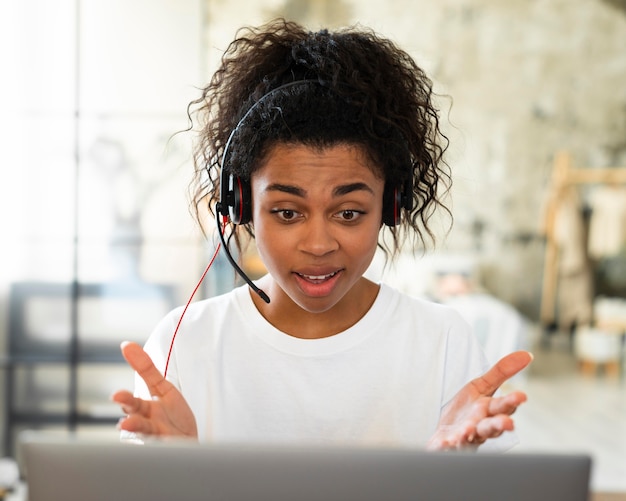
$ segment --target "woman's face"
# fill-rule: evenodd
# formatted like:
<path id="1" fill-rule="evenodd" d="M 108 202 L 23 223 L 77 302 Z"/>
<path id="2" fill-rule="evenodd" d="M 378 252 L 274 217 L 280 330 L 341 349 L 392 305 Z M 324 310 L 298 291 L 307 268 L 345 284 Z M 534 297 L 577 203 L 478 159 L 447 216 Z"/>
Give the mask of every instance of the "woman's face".
<path id="1" fill-rule="evenodd" d="M 384 180 L 376 175 L 363 150 L 358 146 L 341 144 L 322 149 L 296 144 L 278 144 L 271 149 L 260 167 L 252 176 L 253 222 L 258 252 L 273 280 L 270 296 L 274 302 L 276 294 L 287 296 L 302 309 L 312 313 L 327 312 L 344 299 L 348 299 L 370 264 L 376 250 L 381 221 Z"/>

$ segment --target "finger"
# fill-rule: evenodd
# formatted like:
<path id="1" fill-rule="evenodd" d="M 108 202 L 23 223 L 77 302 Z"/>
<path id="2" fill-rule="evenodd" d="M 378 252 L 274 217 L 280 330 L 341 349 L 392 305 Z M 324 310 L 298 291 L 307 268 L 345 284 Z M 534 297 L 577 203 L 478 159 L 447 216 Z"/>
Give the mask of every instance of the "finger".
<path id="1" fill-rule="evenodd" d="M 459 441 L 458 437 L 439 435 L 430 439 L 426 445 L 426 450 L 433 451 L 443 451 L 455 449 L 458 447 Z"/>
<path id="2" fill-rule="evenodd" d="M 131 367 L 136 371 L 146 384 L 152 396 L 163 397 L 171 388 L 171 384 L 163 378 L 163 376 L 154 364 L 148 354 L 144 351 L 142 347 L 135 343 L 126 341 L 121 344 L 121 350 L 124 357 Z"/>
<path id="3" fill-rule="evenodd" d="M 118 422 L 117 429 L 145 435 L 152 435 L 156 434 L 156 429 L 151 421 L 140 416 L 135 414 L 122 419 Z"/>
<path id="4" fill-rule="evenodd" d="M 131 405 L 135 399 L 134 395 L 130 392 L 126 390 L 119 390 L 112 395 L 111 398 L 112 401 L 122 406 L 125 405 Z"/>
<path id="5" fill-rule="evenodd" d="M 139 414 L 145 417 L 150 417 L 150 402 L 136 397 L 132 393 L 122 390 L 115 393 L 111 398 L 113 401 L 121 406 L 122 410 L 125 414 Z"/>
<path id="6" fill-rule="evenodd" d="M 495 416 L 493 415 L 503 414 L 510 415 L 514 413 L 520 405 L 527 401 L 527 395 L 523 392 L 517 391 L 501 397 L 492 398 L 489 403 L 488 410 L 489 415 Z"/>
<path id="7" fill-rule="evenodd" d="M 483 441 L 490 438 L 496 438 L 506 431 L 512 431 L 514 428 L 514 422 L 512 418 L 506 415 L 500 415 L 483 419 L 476 425 L 476 435 L 482 439 Z"/>
<path id="8" fill-rule="evenodd" d="M 492 395 L 502 384 L 528 366 L 533 361 L 533 356 L 530 352 L 524 351 L 517 351 L 505 356 L 501 359 L 490 369 L 486 373 L 472 381 L 472 385 L 476 388 L 478 392 L 484 395 Z"/>
<path id="9" fill-rule="evenodd" d="M 469 448 L 473 448 L 485 442 L 487 438 L 480 435 L 476 425 L 468 425 L 465 430 L 454 435 L 448 438 L 448 446 L 457 450 L 464 450 Z"/>

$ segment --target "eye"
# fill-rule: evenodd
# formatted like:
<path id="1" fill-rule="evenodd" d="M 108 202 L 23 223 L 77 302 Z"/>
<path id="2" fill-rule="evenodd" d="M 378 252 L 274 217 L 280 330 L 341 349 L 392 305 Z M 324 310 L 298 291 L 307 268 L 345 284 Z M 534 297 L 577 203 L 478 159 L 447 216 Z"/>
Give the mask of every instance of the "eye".
<path id="1" fill-rule="evenodd" d="M 350 209 L 345 210 L 341 211 L 337 214 L 340 219 L 345 222 L 353 222 L 359 219 L 360 216 L 364 214 L 364 212 Z"/>
<path id="2" fill-rule="evenodd" d="M 278 219 L 287 222 L 293 221 L 298 218 L 299 214 L 297 211 L 289 209 L 274 209 L 270 212 L 277 215 Z"/>

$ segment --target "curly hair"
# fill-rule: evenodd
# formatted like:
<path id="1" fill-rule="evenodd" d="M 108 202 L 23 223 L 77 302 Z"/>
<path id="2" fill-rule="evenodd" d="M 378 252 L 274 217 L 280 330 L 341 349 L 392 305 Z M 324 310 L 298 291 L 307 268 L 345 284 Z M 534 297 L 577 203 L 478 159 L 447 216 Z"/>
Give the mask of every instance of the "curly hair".
<path id="1" fill-rule="evenodd" d="M 343 143 L 355 144 L 363 148 L 387 185 L 403 186 L 411 179 L 413 208 L 405 213 L 400 225 L 389 228 L 393 238 L 392 246 L 378 244 L 386 251 L 398 252 L 402 238 L 411 232 L 400 232 L 402 228 L 412 230 L 423 245 L 427 236 L 434 242 L 434 235 L 427 223 L 438 206 L 451 213 L 440 199 L 440 184 L 449 191 L 451 178 L 443 156 L 449 142 L 440 129 L 438 112 L 433 102 L 432 81 L 407 53 L 369 29 L 352 27 L 331 32 L 325 30 L 310 32 L 297 23 L 279 19 L 257 28 L 242 28 L 223 55 L 220 66 L 198 99 L 189 104 L 188 112 L 191 120 L 196 116 L 200 134 L 193 151 L 195 168 L 193 199 L 197 218 L 200 204 L 207 201 L 212 215 L 220 196 L 220 169 L 247 180 L 261 164 L 264 157 L 276 143 L 302 144 L 317 148 L 323 148 Z M 306 81 L 301 85 L 282 86 L 293 81 Z M 252 225 L 241 225 L 253 237 Z M 235 239 L 240 246 L 239 235 L 235 226 Z"/>

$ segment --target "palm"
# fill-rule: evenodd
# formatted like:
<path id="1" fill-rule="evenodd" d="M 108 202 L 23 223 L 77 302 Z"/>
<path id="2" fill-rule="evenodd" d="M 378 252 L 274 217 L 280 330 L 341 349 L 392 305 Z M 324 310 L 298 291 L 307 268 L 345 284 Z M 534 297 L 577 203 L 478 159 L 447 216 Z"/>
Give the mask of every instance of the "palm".
<path id="1" fill-rule="evenodd" d="M 149 357 L 140 346 L 134 343 L 123 343 L 122 352 L 129 364 L 144 380 L 153 398 L 152 400 L 145 400 L 135 397 L 128 391 L 119 391 L 112 396 L 113 401 L 119 404 L 128 416 L 120 421 L 120 428 L 126 431 L 148 435 L 161 436 L 183 436 L 197 438 L 197 428 L 195 418 L 191 409 L 178 389 L 165 379 L 154 365 Z"/>
<path id="2" fill-rule="evenodd" d="M 466 384 L 444 408 L 437 429 L 428 444 L 428 448 L 434 450 L 461 448 L 479 445 L 488 439 L 497 437 L 506 431 L 512 430 L 514 426 L 511 416 L 519 406 L 526 400 L 526 396 L 523 392 L 517 391 L 502 397 L 493 397 L 494 393 L 503 383 L 526 367 L 532 360 L 532 356 L 529 352 L 519 351 L 506 356 L 493 366 L 488 372 Z"/>

